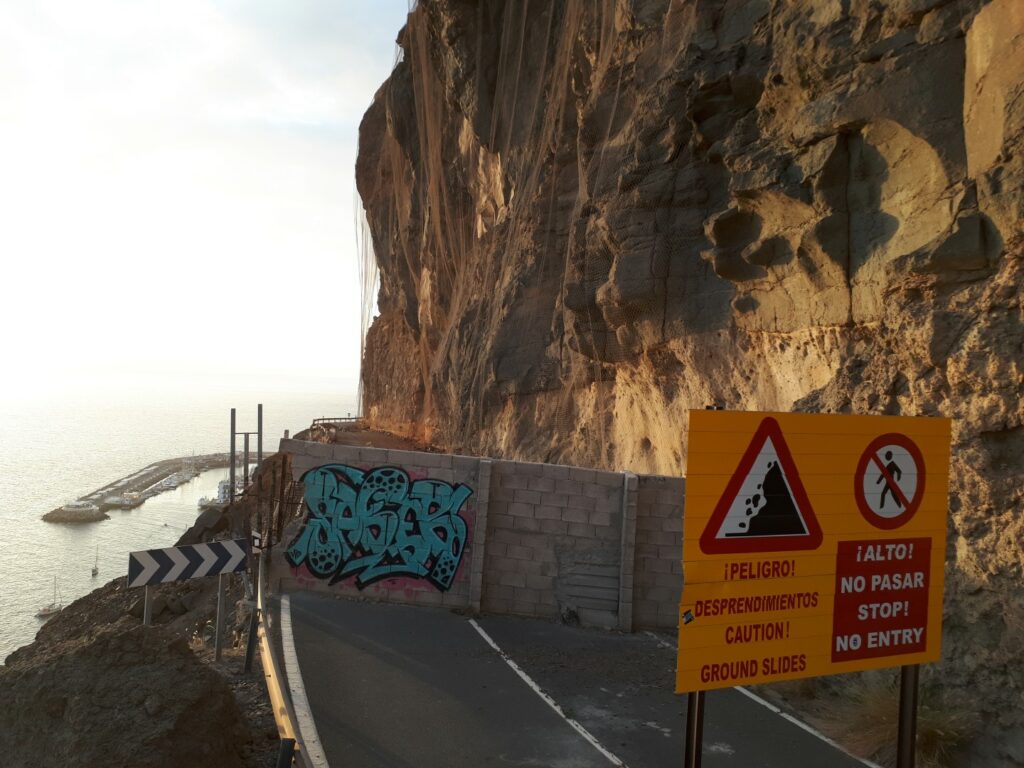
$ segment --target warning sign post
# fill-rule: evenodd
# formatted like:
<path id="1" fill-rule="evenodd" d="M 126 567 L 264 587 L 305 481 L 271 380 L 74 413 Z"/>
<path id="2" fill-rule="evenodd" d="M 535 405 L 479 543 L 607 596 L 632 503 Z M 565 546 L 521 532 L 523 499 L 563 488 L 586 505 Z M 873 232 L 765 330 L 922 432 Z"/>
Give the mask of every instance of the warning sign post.
<path id="1" fill-rule="evenodd" d="M 684 583 L 680 608 L 677 693 L 936 661 L 940 650 L 948 481 L 950 422 L 946 419 L 691 411 L 690 416 L 683 554 Z"/>

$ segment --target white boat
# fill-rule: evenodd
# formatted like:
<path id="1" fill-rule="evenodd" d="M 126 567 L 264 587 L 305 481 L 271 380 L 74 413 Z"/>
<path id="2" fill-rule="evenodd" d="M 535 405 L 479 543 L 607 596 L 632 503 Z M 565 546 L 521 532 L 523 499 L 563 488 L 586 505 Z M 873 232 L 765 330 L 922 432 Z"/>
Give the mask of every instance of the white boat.
<path id="1" fill-rule="evenodd" d="M 37 611 L 36 616 L 42 618 L 47 618 L 60 612 L 63 609 L 62 600 L 58 600 L 58 593 L 56 576 L 54 576 L 54 589 L 53 600 L 49 605 L 42 608 Z"/>
<path id="2" fill-rule="evenodd" d="M 200 510 L 206 509 L 208 507 L 222 505 L 229 503 L 230 499 L 230 491 L 231 483 L 229 479 L 225 479 L 218 482 L 218 491 L 217 496 L 213 498 L 207 497 L 202 497 L 197 504 Z M 245 483 L 243 478 L 236 478 L 235 485 L 235 497 L 240 496 L 245 489 Z"/>
<path id="3" fill-rule="evenodd" d="M 96 558 L 94 564 L 91 571 L 92 576 L 95 577 L 99 574 L 98 561 L 98 544 L 96 550 Z"/>

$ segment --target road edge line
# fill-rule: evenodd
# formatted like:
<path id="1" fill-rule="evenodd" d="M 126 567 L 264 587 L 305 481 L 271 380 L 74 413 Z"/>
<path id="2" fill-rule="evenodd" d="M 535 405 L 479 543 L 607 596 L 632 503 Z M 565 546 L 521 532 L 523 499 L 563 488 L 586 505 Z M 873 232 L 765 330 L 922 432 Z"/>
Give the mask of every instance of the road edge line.
<path id="1" fill-rule="evenodd" d="M 878 764 L 850 752 L 840 744 L 829 737 L 818 731 L 808 724 L 791 715 L 775 705 L 742 686 L 733 686 L 735 690 L 774 712 L 784 719 L 788 721 L 851 758 L 858 761 L 869 768 L 882 768 Z"/>
<path id="2" fill-rule="evenodd" d="M 296 721 L 295 725 L 300 735 L 305 758 L 313 768 L 329 768 L 325 753 L 320 741 L 304 685 L 294 643 L 292 628 L 290 606 L 290 595 L 284 594 L 281 598 L 281 612 L 280 623 L 282 650 L 288 687 Z"/>
<path id="3" fill-rule="evenodd" d="M 623 768 L 627 768 L 626 764 L 619 758 L 604 747 L 586 728 L 573 718 L 569 717 L 555 700 L 541 689 L 533 679 L 507 655 L 475 620 L 469 618 L 469 622 L 483 639 L 528 686 L 552 709 L 589 743 L 614 765 Z"/>
<path id="4" fill-rule="evenodd" d="M 879 765 L 867 759 L 854 754 L 832 739 L 818 731 L 808 724 L 785 712 L 780 708 L 742 686 L 734 686 L 733 688 L 747 697 L 770 710 L 805 731 L 833 747 L 849 757 L 858 761 L 869 768 L 882 768 Z M 663 639 L 655 633 L 650 631 L 643 631 L 660 646 L 675 651 L 676 647 Z"/>

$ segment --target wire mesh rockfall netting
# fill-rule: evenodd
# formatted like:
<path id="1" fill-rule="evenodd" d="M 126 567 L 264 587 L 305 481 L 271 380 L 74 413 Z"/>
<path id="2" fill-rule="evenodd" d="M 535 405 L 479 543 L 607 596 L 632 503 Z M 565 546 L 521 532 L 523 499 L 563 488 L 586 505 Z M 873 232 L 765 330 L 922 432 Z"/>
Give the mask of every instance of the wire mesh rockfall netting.
<path id="1" fill-rule="evenodd" d="M 870 25 L 850 16 L 821 17 L 813 0 L 773 3 L 670 0 L 425 0 L 416 5 L 399 40 L 405 54 L 363 119 L 357 177 L 381 274 L 378 318 L 368 333 L 364 372 L 366 412 L 377 424 L 474 451 L 664 472 L 681 472 L 687 411 L 712 405 L 785 411 L 831 383 L 858 336 L 874 339 L 877 327 L 898 328 L 918 320 L 898 313 L 916 303 L 912 279 L 901 277 L 899 260 L 940 248 L 955 228 L 951 198 L 973 206 L 973 192 L 954 181 L 945 158 L 962 146 L 962 90 L 941 88 L 933 72 L 950 64 L 940 45 L 924 46 L 891 74 L 929 85 L 928 96 L 908 106 L 909 81 L 876 77 L 857 68 L 907 20 L 875 8 Z M 864 351 L 881 378 L 852 397 L 865 409 L 880 407 L 877 390 L 898 389 L 902 369 L 928 354 L 923 330 L 920 350 L 912 355 L 902 332 Z M 893 290 L 907 291 L 905 304 L 892 300 Z"/>
<path id="2" fill-rule="evenodd" d="M 651 36 L 614 1 L 418 3 L 400 40 L 405 55 L 363 122 L 358 184 L 372 224 L 372 248 L 381 270 L 380 313 L 365 360 L 368 414 L 384 425 L 426 432 L 460 447 L 497 450 L 530 443 L 529 454 L 612 463 L 616 401 L 629 392 L 616 383 L 626 365 L 638 371 L 666 344 L 670 283 L 687 277 L 671 273 L 672 258 L 692 257 L 694 244 L 703 238 L 700 221 L 687 220 L 682 230 L 671 212 L 677 174 L 656 173 L 677 155 L 691 125 L 682 115 L 666 127 L 660 113 L 667 85 L 642 93 L 635 82 L 638 66 L 648 67 L 645 77 L 656 84 L 677 58 L 670 25 L 659 25 L 655 45 L 646 45 L 646 64 L 634 60 L 638 47 L 629 32 Z M 635 119 L 645 100 L 658 104 L 656 125 Z M 406 381 L 398 382 L 397 359 L 407 361 Z M 371 293 L 364 293 L 364 317 Z"/>

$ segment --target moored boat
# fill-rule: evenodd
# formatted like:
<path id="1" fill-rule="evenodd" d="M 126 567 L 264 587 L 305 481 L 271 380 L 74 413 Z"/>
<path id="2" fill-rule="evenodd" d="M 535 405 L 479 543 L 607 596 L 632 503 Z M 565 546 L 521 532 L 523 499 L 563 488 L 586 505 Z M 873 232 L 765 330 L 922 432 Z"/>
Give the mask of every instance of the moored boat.
<path id="1" fill-rule="evenodd" d="M 199 500 L 198 505 L 199 509 L 202 510 L 210 507 L 223 505 L 229 503 L 230 499 L 230 491 L 231 483 L 229 479 L 225 479 L 218 482 L 218 492 L 216 497 L 203 497 Z M 235 480 L 235 497 L 241 495 L 245 488 L 245 480 L 240 478 Z"/>
<path id="2" fill-rule="evenodd" d="M 56 575 L 54 578 L 54 589 L 52 602 L 48 605 L 41 608 L 37 611 L 36 616 L 40 618 L 48 618 L 58 613 L 63 609 L 62 600 L 58 600 L 58 592 Z"/>

